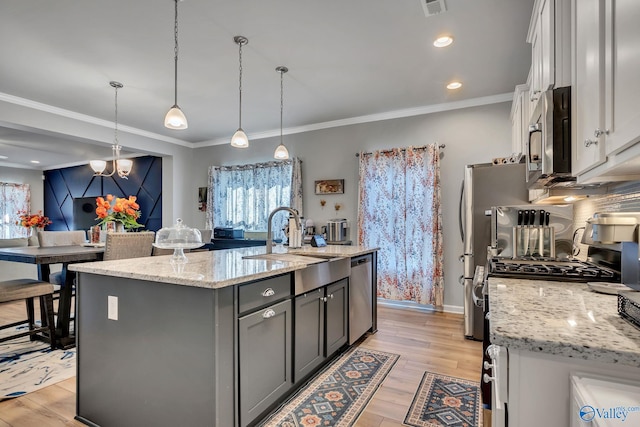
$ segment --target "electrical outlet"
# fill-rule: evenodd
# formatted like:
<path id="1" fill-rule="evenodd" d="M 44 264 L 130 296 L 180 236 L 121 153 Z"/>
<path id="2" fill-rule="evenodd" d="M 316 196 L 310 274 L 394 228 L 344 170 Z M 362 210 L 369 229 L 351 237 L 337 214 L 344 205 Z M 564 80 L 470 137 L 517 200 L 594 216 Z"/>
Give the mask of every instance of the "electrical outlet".
<path id="1" fill-rule="evenodd" d="M 108 319 L 111 320 L 118 320 L 118 297 L 116 296 L 108 296 Z"/>

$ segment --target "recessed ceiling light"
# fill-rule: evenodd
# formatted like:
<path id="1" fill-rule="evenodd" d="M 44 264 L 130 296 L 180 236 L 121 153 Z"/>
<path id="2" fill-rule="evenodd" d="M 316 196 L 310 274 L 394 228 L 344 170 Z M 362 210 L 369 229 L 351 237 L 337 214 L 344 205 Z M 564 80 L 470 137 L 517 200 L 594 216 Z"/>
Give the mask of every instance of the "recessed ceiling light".
<path id="1" fill-rule="evenodd" d="M 38 164 L 41 162 L 37 160 L 31 160 L 30 163 L 37 164 Z"/>
<path id="2" fill-rule="evenodd" d="M 433 43 L 434 46 L 439 48 L 448 46 L 452 44 L 453 40 L 453 38 L 449 36 L 444 36 L 437 38 Z"/>
<path id="3" fill-rule="evenodd" d="M 3 155 L 0 155 L 0 159 L 8 159 L 8 157 Z"/>
<path id="4" fill-rule="evenodd" d="M 457 89 L 461 87 L 462 87 L 462 83 L 455 81 L 450 83 L 446 86 L 446 88 L 452 90 Z"/>

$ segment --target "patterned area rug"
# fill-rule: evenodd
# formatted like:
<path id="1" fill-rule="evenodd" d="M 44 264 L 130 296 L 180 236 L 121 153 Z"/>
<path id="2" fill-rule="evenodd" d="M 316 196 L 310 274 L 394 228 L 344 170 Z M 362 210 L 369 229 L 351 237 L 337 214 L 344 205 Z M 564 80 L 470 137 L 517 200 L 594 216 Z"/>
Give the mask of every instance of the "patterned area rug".
<path id="1" fill-rule="evenodd" d="M 273 414 L 260 425 L 264 427 L 333 426 L 351 426 L 356 420 L 366 405 L 373 396 L 399 357 L 399 355 L 355 347 L 331 363 L 305 386 L 288 400 Z"/>
<path id="2" fill-rule="evenodd" d="M 0 344 L 0 400 L 17 397 L 67 379 L 76 375 L 76 348 L 52 351 L 49 344 L 41 341 L 30 341 L 28 337 L 23 337 Z"/>
<path id="3" fill-rule="evenodd" d="M 482 422 L 480 398 L 480 386 L 478 382 L 433 373 L 425 372 L 404 422 L 408 425 L 418 427 L 434 427 L 438 426 L 455 427 L 482 427 Z"/>

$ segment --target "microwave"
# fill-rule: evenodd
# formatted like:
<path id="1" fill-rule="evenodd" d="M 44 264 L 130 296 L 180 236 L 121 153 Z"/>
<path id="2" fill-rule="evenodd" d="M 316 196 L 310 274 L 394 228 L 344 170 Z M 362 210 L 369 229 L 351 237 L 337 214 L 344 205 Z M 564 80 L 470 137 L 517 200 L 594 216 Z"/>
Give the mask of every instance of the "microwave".
<path id="1" fill-rule="evenodd" d="M 527 172 L 526 179 L 528 188 L 533 189 L 573 184 L 577 179 L 571 175 L 571 87 L 561 87 L 542 92 L 540 97 L 530 117 L 529 132 L 525 150 L 526 168 Z"/>

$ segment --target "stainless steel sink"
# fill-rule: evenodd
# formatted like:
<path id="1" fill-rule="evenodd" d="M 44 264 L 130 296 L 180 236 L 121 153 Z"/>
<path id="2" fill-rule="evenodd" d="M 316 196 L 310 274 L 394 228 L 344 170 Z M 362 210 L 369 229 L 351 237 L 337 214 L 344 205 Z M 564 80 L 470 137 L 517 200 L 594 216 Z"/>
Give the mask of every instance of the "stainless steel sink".
<path id="1" fill-rule="evenodd" d="M 325 258 L 322 262 L 309 265 L 303 269 L 295 271 L 295 294 L 296 296 L 335 282 L 350 276 L 351 268 L 350 259 L 338 257 L 329 259 Z"/>
<path id="2" fill-rule="evenodd" d="M 349 277 L 351 269 L 350 259 L 333 255 L 323 254 L 318 255 L 314 254 L 271 253 L 269 254 L 244 255 L 243 259 L 251 259 L 299 263 L 306 264 L 305 268 L 295 271 L 294 282 L 295 280 L 295 295 L 299 295 L 332 283 L 345 278 Z"/>

